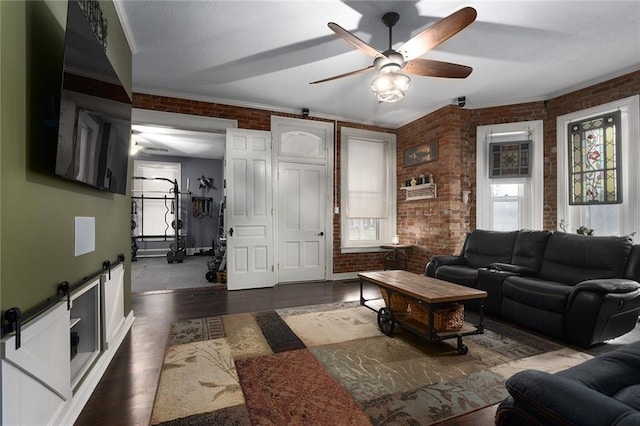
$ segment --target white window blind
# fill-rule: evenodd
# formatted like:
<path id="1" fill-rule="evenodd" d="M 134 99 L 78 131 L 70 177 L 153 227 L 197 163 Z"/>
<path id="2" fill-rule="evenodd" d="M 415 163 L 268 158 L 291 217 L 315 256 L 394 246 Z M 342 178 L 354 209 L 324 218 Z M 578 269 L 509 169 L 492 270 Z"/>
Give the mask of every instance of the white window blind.
<path id="1" fill-rule="evenodd" d="M 348 217 L 353 219 L 360 218 L 388 218 L 387 188 L 386 143 L 380 142 L 350 138 L 348 142 L 348 184 L 347 195 Z"/>
<path id="2" fill-rule="evenodd" d="M 379 250 L 380 244 L 390 241 L 396 230 L 396 139 L 394 134 L 341 127 L 341 134 L 341 248 L 342 252 L 362 252 Z"/>

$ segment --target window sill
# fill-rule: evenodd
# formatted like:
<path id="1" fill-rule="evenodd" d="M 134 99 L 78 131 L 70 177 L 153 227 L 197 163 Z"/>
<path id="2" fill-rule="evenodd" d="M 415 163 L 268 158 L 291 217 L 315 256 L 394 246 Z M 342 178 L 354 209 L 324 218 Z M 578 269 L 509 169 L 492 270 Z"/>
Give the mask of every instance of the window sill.
<path id="1" fill-rule="evenodd" d="M 368 253 L 388 251 L 389 250 L 384 250 L 380 248 L 380 245 L 374 245 L 370 246 L 346 247 L 341 247 L 341 253 Z"/>

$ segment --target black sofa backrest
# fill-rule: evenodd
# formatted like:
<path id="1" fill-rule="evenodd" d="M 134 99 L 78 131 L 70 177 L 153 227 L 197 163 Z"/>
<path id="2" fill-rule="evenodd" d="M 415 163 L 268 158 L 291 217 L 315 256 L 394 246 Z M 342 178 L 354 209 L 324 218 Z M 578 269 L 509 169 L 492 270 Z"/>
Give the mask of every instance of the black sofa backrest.
<path id="1" fill-rule="evenodd" d="M 512 259 L 510 263 L 520 266 L 524 266 L 531 269 L 534 273 L 538 273 L 542 264 L 543 256 L 551 232 L 544 230 L 523 230 L 519 230 L 514 246 Z"/>
<path id="2" fill-rule="evenodd" d="M 625 273 L 625 267 L 633 246 L 631 238 L 627 237 L 603 236 L 587 236 L 555 232 L 549 237 L 540 271 L 540 277 L 545 280 L 561 282 L 571 285 L 587 280 L 593 279 L 623 277 Z"/>
<path id="3" fill-rule="evenodd" d="M 475 268 L 487 267 L 492 263 L 500 262 L 503 263 L 511 263 L 513 250 L 518 231 L 507 232 L 480 230 L 473 230 L 467 237 L 464 244 L 462 254 L 466 261 L 468 266 Z"/>
<path id="4" fill-rule="evenodd" d="M 625 271 L 624 278 L 634 280 L 640 282 L 640 245 L 634 245 L 630 254 L 627 262 Z"/>

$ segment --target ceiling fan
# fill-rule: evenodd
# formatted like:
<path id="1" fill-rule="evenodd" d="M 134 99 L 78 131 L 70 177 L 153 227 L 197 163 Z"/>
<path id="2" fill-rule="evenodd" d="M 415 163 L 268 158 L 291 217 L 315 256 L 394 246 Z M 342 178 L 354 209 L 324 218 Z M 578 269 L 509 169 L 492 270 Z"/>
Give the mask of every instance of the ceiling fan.
<path id="1" fill-rule="evenodd" d="M 373 80 L 371 87 L 379 102 L 395 102 L 403 98 L 410 82 L 409 77 L 399 71 L 404 70 L 406 73 L 423 76 L 451 78 L 465 78 L 472 72 L 472 68 L 467 66 L 417 57 L 441 44 L 468 26 L 476 19 L 477 11 L 471 7 L 465 7 L 433 24 L 425 29 L 405 43 L 396 50 L 392 49 L 392 29 L 399 19 L 399 14 L 395 12 L 388 12 L 382 17 L 382 21 L 389 30 L 389 48 L 385 52 L 380 52 L 350 32 L 333 22 L 328 23 L 328 27 L 340 37 L 362 52 L 375 58 L 373 64 L 364 68 L 335 76 L 315 81 L 309 84 L 321 83 L 363 73 L 375 68 L 379 74 L 377 78 Z"/>

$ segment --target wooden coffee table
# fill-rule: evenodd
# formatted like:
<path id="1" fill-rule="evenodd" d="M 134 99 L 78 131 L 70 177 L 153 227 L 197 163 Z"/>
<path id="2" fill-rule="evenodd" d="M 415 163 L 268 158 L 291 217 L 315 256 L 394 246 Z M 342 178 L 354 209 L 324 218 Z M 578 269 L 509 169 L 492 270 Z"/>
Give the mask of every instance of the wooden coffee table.
<path id="1" fill-rule="evenodd" d="M 390 335 L 393 331 L 395 323 L 431 342 L 435 342 L 453 338 L 457 338 L 457 349 L 460 354 L 466 354 L 469 350 L 462 342 L 463 336 L 483 333 L 483 299 L 487 296 L 486 292 L 418 274 L 400 270 L 359 273 L 360 283 L 360 304 L 378 313 L 378 325 L 384 334 Z M 434 326 L 434 312 L 441 307 L 455 302 L 460 303 L 480 299 L 480 318 L 478 324 L 463 323 L 461 329 L 446 331 L 435 331 Z M 428 319 L 426 323 L 418 320 L 406 310 L 394 310 L 391 303 L 379 309 L 367 304 L 371 299 L 365 299 L 363 295 L 363 282 L 373 283 L 386 293 L 386 301 L 392 301 L 394 296 L 400 295 L 411 303 L 426 309 Z"/>

